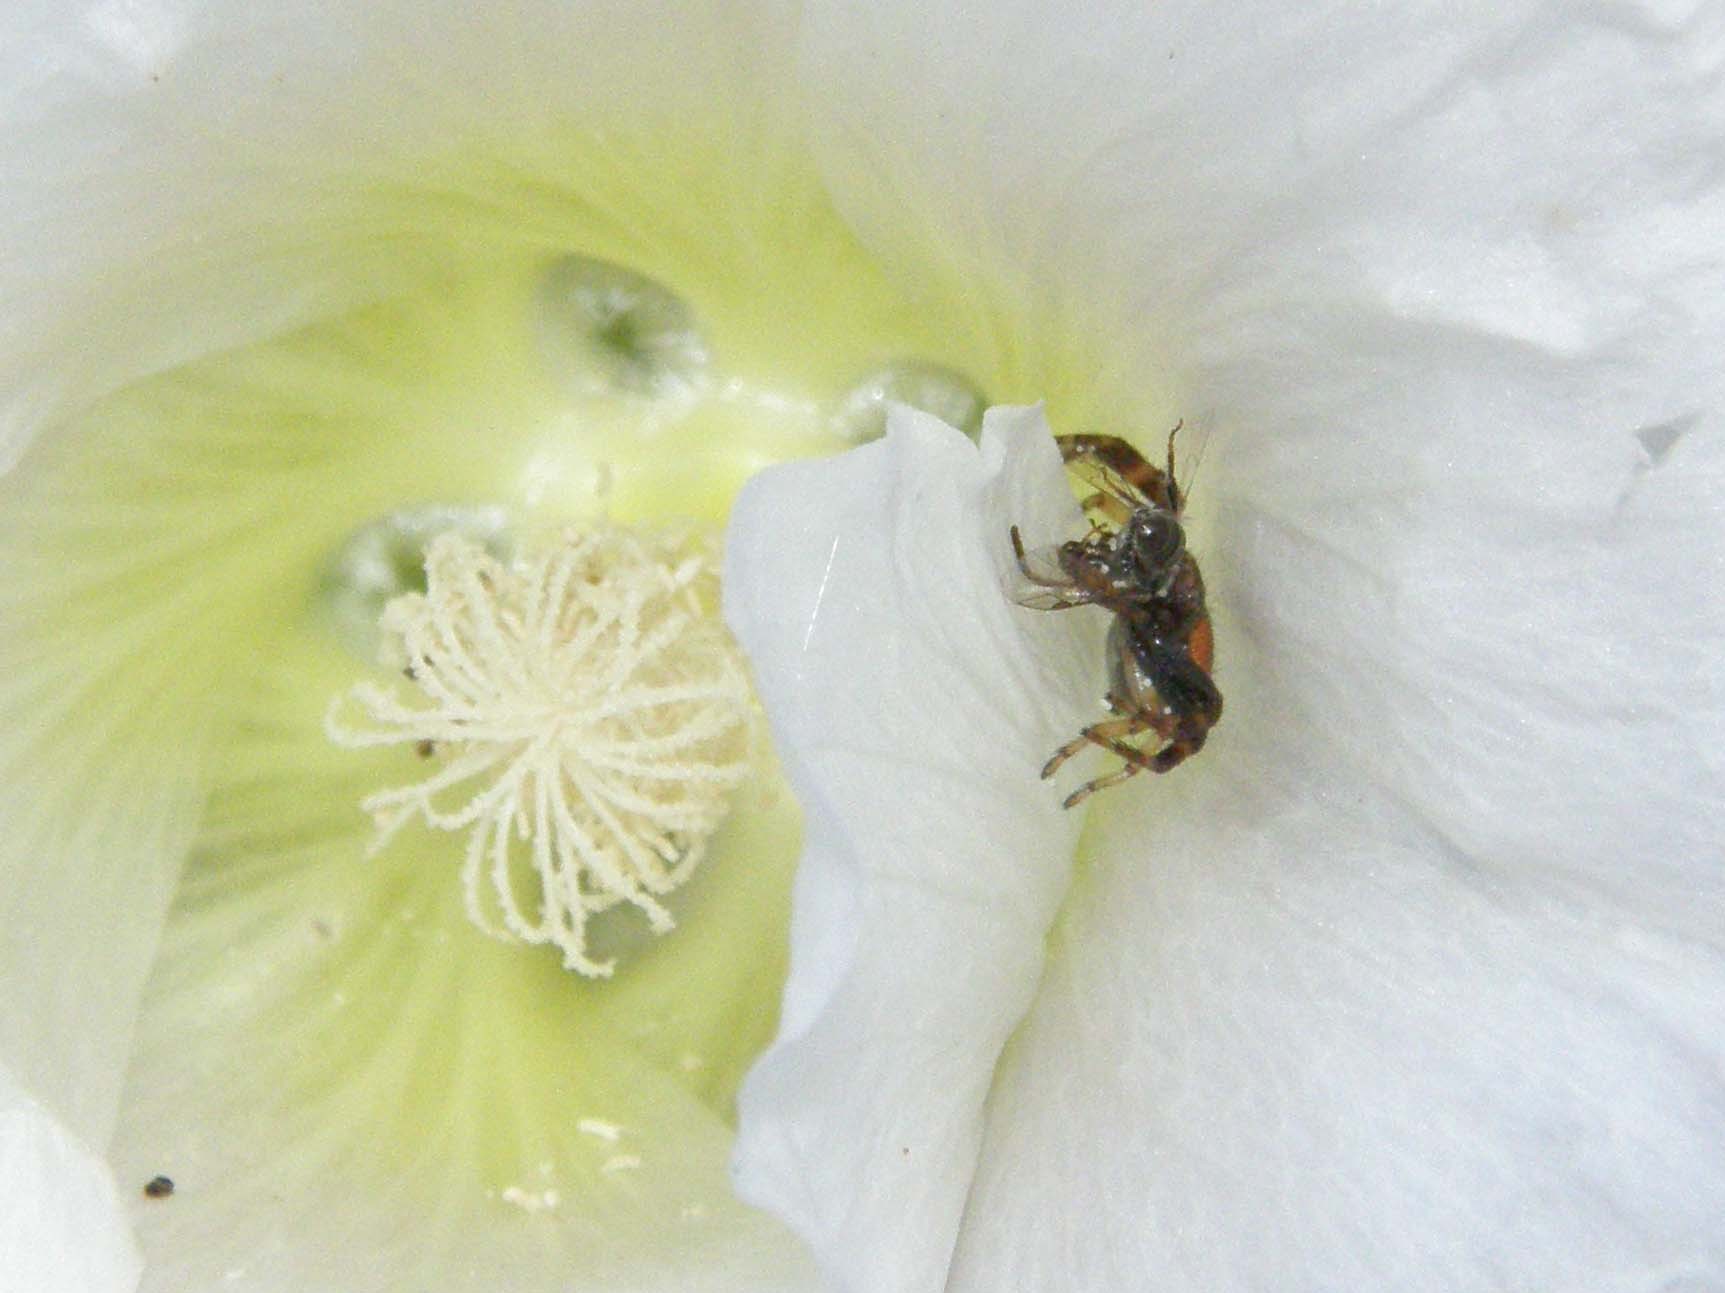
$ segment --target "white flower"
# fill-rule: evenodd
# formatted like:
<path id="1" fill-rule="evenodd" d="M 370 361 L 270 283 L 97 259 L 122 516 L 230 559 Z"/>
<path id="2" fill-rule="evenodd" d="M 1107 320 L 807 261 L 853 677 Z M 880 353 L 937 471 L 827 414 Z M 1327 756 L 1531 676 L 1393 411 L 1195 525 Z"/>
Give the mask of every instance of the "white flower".
<path id="1" fill-rule="evenodd" d="M 1725 384 L 1725 126 L 1717 7 L 1119 5 L 1067 9 L 862 6 L 818 16 L 803 59 L 822 71 L 832 173 L 849 217 L 911 275 L 975 284 L 978 308 L 1019 300 L 1057 336 L 1104 335 L 1094 408 L 1049 408 L 1055 431 L 1128 430 L 1150 445 L 1181 414 L 1213 429 L 1188 510 L 1210 591 L 1226 717 L 1196 760 L 1098 796 L 1082 821 L 1036 773 L 1101 696 L 1101 650 L 1060 617 L 1016 609 L 1001 586 L 1009 524 L 1056 538 L 1049 509 L 1067 497 L 1032 413 L 1005 414 L 981 451 L 911 415 L 879 446 L 757 477 L 732 518 L 726 600 L 809 818 L 782 1035 L 744 1087 L 737 1176 L 745 1194 L 793 1221 L 838 1289 L 875 1293 L 992 1290 L 1695 1290 L 1725 1287 L 1725 768 L 1723 388 Z"/>
<path id="2" fill-rule="evenodd" d="M 459 843 L 406 831 L 370 864 L 358 796 L 390 782 L 317 734 L 325 705 L 362 666 L 306 620 L 331 555 L 356 528 L 422 504 L 497 505 L 549 520 L 598 495 L 621 521 L 716 520 L 747 473 L 867 430 L 892 393 L 967 420 L 980 401 L 1045 401 L 1050 422 L 1154 435 L 1182 414 L 1214 427 L 1191 513 L 1217 616 L 1227 720 L 1194 764 L 1068 815 L 1033 772 L 1095 695 L 1094 623 L 1017 610 L 1001 594 L 1004 524 L 1056 530 L 1066 497 L 1032 415 L 1004 413 L 982 452 L 914 418 L 885 445 L 762 484 L 735 535 L 730 593 L 800 781 L 809 822 L 784 1038 L 745 1098 L 740 1180 L 788 1220 L 844 1289 L 1706 1287 L 1719 1260 L 1717 887 L 1718 603 L 1699 573 L 1719 566 L 1716 20 L 1706 11 L 1148 6 L 513 4 L 97 0 L 12 6 L 0 21 L 0 446 L 0 878 L 0 1270 L 32 1287 L 129 1288 L 136 1226 L 151 1290 L 810 1288 L 804 1251 L 725 1189 L 729 1097 L 774 1017 L 787 812 L 756 803 L 700 875 L 678 929 L 596 985 L 471 932 L 461 917 Z"/>

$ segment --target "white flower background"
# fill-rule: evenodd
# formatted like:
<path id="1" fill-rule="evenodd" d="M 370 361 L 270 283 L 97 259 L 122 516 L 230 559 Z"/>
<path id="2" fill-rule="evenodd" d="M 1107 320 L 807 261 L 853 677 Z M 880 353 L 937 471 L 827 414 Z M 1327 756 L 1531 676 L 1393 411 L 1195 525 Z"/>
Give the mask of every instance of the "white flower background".
<path id="1" fill-rule="evenodd" d="M 735 1162 L 739 1189 L 802 1236 L 830 1287 L 861 1293 L 992 1290 L 1700 1290 L 1725 1287 L 1725 423 L 1725 13 L 1718 4 L 1022 4 L 718 5 L 206 3 L 15 4 L 0 23 L 0 431 L 10 459 L 78 407 L 130 379 L 392 292 L 459 234 L 372 209 L 379 186 L 412 194 L 426 139 L 505 139 L 546 120 L 690 123 L 756 152 L 805 149 L 862 244 L 899 279 L 993 318 L 1034 319 L 1041 353 L 1084 355 L 1121 426 L 1149 436 L 1184 415 L 1209 432 L 1190 517 L 1211 592 L 1227 718 L 1191 766 L 1108 793 L 1080 820 L 1034 774 L 1096 691 L 1096 624 L 1012 609 L 999 588 L 1006 525 L 1057 528 L 1064 495 L 1034 411 L 997 410 L 980 456 L 949 430 L 903 413 L 880 445 L 763 474 L 743 494 L 728 538 L 727 599 L 808 820 L 783 1031 L 744 1088 Z M 0 591 L 5 634 L 0 859 L 8 913 L 0 941 L 0 1256 L 18 1289 L 129 1289 L 138 1262 L 105 1168 L 142 988 L 191 826 L 200 721 L 173 704 L 183 659 L 140 653 L 147 699 L 125 710 L 103 751 L 67 750 L 58 722 L 90 684 L 28 654 L 28 618 L 57 593 L 37 571 L 12 569 Z M 158 641 L 168 610 L 142 613 L 137 641 Z M 562 1289 L 556 1266 L 504 1287 Z M 649 1271 L 614 1287 L 683 1287 Z M 702 1286 L 760 1287 L 742 1268 Z"/>

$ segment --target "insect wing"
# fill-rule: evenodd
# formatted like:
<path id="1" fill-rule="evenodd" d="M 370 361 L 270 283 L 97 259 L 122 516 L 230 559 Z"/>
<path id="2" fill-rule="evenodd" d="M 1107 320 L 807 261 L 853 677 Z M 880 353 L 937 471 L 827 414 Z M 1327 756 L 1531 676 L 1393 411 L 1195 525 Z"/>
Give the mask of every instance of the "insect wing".
<path id="1" fill-rule="evenodd" d="M 1146 459 L 1137 448 L 1119 437 L 1104 435 L 1057 436 L 1065 465 L 1075 477 L 1094 492 L 1086 501 L 1087 510 L 1103 515 L 1116 526 L 1123 524 L 1127 515 L 1142 504 L 1179 512 L 1180 490 L 1171 474 Z M 1169 436 L 1169 467 L 1173 466 L 1173 441 L 1183 424 L 1176 424 Z"/>
<path id="2" fill-rule="evenodd" d="M 1020 554 L 1010 591 L 1014 602 L 1029 609 L 1054 610 L 1087 603 L 1089 599 L 1066 571 L 1061 560 L 1062 544 L 1053 544 L 1027 550 Z"/>
<path id="3" fill-rule="evenodd" d="M 1099 461 L 1079 458 L 1066 463 L 1067 468 L 1091 489 L 1122 504 L 1128 511 L 1149 501 L 1147 495 L 1132 482 L 1108 465 Z"/>
<path id="4" fill-rule="evenodd" d="M 1070 594 L 1063 594 L 1057 590 L 1026 584 L 1013 591 L 1013 601 L 1018 605 L 1031 610 L 1052 611 L 1090 604 L 1089 600 L 1074 589 Z"/>

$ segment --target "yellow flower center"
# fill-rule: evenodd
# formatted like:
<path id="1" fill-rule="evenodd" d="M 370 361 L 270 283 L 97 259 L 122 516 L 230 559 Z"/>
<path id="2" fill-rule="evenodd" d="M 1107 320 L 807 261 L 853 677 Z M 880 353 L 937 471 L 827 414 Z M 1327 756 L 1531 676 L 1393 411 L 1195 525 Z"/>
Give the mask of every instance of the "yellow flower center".
<path id="1" fill-rule="evenodd" d="M 476 143 L 376 183 L 364 219 L 317 231 L 313 278 L 388 249 L 390 294 L 255 345 L 185 337 L 194 359 L 97 400 L 43 438 L 5 483 L 0 529 L 16 641 L 8 675 L 46 754 L 16 768 L 20 800 L 57 806 L 33 842 L 153 867 L 175 894 L 127 1057 L 111 1157 L 123 1182 L 172 1177 L 176 1195 L 137 1214 L 155 1288 L 212 1288 L 267 1253 L 273 1277 L 299 1287 L 443 1288 L 457 1264 L 494 1287 L 593 1286 L 640 1263 L 757 1274 L 757 1286 L 789 1286 L 766 1269 L 783 1236 L 731 1195 L 726 1165 L 737 1086 L 776 1026 L 799 813 L 769 757 L 747 751 L 740 671 L 714 636 L 712 570 L 649 535 L 665 526 L 715 536 L 742 481 L 772 462 L 840 450 L 878 433 L 888 400 L 907 400 L 972 426 L 982 403 L 1047 399 L 1064 423 L 1114 425 L 1143 374 L 1084 349 L 1092 330 L 1035 307 L 1034 291 L 980 281 L 961 261 L 897 278 L 843 224 L 807 159 L 739 149 L 721 127 L 692 140 L 567 131 L 507 163 Z M 336 694 L 353 696 L 336 723 L 363 751 L 333 746 L 323 720 Z M 111 899 L 99 884 L 68 888 L 67 915 Z M 392 643 L 400 658 L 354 691 L 356 673 Z M 366 796 L 391 838 L 381 851 L 356 803 Z M 347 1236 L 339 1253 L 317 1240 L 327 1213 Z M 486 928 L 547 947 L 508 946 L 473 929 L 476 907 Z M 679 686 L 676 704 L 629 706 Z M 594 526 L 599 510 L 632 532 Z"/>

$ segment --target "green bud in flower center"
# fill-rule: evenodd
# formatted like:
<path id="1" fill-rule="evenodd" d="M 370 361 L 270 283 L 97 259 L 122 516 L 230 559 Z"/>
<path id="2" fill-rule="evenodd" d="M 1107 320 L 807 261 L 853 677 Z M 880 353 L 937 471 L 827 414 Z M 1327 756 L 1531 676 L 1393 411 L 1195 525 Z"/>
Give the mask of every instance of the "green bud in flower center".
<path id="1" fill-rule="evenodd" d="M 581 256 L 561 258 L 544 271 L 537 293 L 537 320 L 540 346 L 553 373 L 576 393 L 593 396 L 618 391 L 649 397 L 687 396 L 703 382 L 709 357 L 707 345 L 686 302 L 658 283 L 631 270 Z"/>
<path id="2" fill-rule="evenodd" d="M 386 647 L 379 623 L 387 606 L 402 594 L 426 591 L 426 550 L 432 539 L 447 532 L 467 535 L 496 556 L 506 555 L 508 547 L 508 515 L 502 507 L 471 508 L 436 505 L 399 510 L 355 532 L 341 546 L 323 574 L 320 594 L 334 633 L 355 655 L 371 663 L 381 659 Z"/>
<path id="3" fill-rule="evenodd" d="M 869 374 L 848 391 L 836 407 L 829 420 L 834 431 L 848 441 L 861 443 L 884 435 L 889 404 L 899 403 L 930 413 L 974 438 L 979 434 L 987 400 L 982 391 L 962 374 L 942 366 L 907 360 L 890 364 Z"/>

